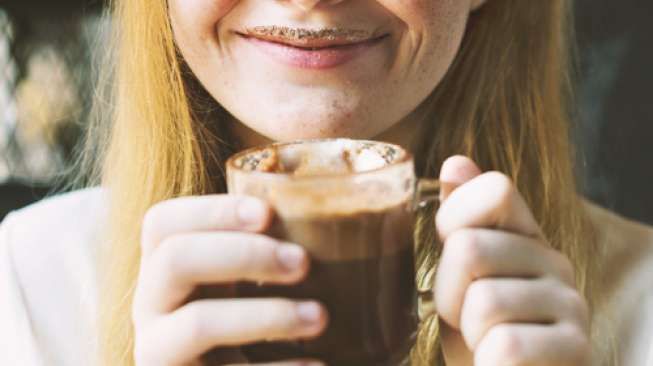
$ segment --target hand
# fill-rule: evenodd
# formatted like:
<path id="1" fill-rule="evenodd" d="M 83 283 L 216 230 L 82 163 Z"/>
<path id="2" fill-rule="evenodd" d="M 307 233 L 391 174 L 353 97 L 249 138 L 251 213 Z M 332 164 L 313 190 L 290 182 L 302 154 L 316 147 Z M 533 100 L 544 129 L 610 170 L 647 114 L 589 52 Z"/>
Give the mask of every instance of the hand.
<path id="1" fill-rule="evenodd" d="M 245 299 L 231 298 L 188 300 L 197 285 L 218 284 L 233 290 L 233 282 L 250 281 L 278 284 L 292 284 L 302 280 L 307 275 L 309 264 L 307 255 L 301 247 L 293 244 L 282 243 L 260 234 L 270 225 L 271 209 L 258 199 L 225 195 L 210 196 L 179 198 L 159 203 L 149 210 L 144 219 L 142 233 L 142 257 L 133 306 L 133 319 L 135 330 L 135 359 L 137 365 L 197 365 L 204 353 L 217 347 L 225 347 L 219 356 L 221 364 L 247 362 L 237 350 L 237 346 L 260 341 L 310 338 L 319 335 L 326 327 L 326 311 L 321 305 L 313 301 L 297 302 L 285 299 Z M 307 360 L 297 360 L 265 365 L 308 365 Z"/>
<path id="2" fill-rule="evenodd" d="M 436 308 L 440 319 L 443 349 L 447 366 L 502 366 L 506 365 L 553 366 L 582 366 L 590 363 L 588 306 L 575 287 L 573 267 L 567 258 L 549 246 L 525 202 L 506 175 L 495 172 L 482 174 L 477 166 L 469 159 L 458 156 L 447 160 L 442 167 L 440 178 L 443 183 L 442 204 L 436 218 L 437 229 L 444 246 L 436 278 L 434 293 Z"/>

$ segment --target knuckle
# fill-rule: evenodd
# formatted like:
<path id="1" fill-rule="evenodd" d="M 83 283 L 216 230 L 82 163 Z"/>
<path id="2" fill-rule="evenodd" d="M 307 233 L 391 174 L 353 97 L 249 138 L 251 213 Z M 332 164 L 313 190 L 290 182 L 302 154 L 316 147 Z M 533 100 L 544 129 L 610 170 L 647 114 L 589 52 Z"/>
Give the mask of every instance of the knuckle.
<path id="1" fill-rule="evenodd" d="M 569 365 L 584 365 L 588 364 L 591 352 L 591 343 L 587 334 L 577 326 L 573 324 L 566 324 L 562 326 L 562 337 L 565 343 L 573 346 L 569 348 L 574 350 L 570 356 Z"/>
<path id="2" fill-rule="evenodd" d="M 587 342 L 588 338 L 585 332 L 576 325 L 575 324 L 567 323 L 562 326 L 563 337 L 574 344 L 582 344 Z"/>
<path id="3" fill-rule="evenodd" d="M 158 344 L 155 340 L 157 339 L 156 334 L 158 330 L 153 326 L 145 328 L 135 328 L 134 335 L 134 342 L 133 347 L 134 359 L 138 365 L 148 365 L 165 364 L 163 353 Z"/>
<path id="4" fill-rule="evenodd" d="M 168 279 L 176 278 L 180 270 L 181 258 L 178 252 L 177 248 L 179 248 L 181 243 L 186 243 L 188 238 L 182 236 L 174 236 L 165 239 L 157 250 L 152 255 L 152 262 L 156 264 L 152 268 L 156 268 L 158 275 L 164 276 Z"/>
<path id="5" fill-rule="evenodd" d="M 497 314 L 503 310 L 503 304 L 501 300 L 499 292 L 496 289 L 488 280 L 480 280 L 472 282 L 468 289 L 466 301 L 470 301 L 471 308 L 476 313 L 479 318 L 478 320 L 495 318 Z"/>
<path id="6" fill-rule="evenodd" d="M 512 190 L 513 182 L 511 178 L 507 175 L 501 172 L 497 171 L 491 171 L 486 173 L 485 172 L 486 179 L 490 180 L 497 189 L 501 191 L 508 191 Z"/>
<path id="7" fill-rule="evenodd" d="M 589 307 L 585 299 L 580 292 L 573 288 L 571 288 L 563 285 L 561 290 L 559 283 L 555 283 L 552 285 L 557 287 L 552 290 L 557 292 L 559 297 L 558 300 L 561 309 L 565 310 L 564 318 L 569 318 L 584 327 L 589 326 Z"/>
<path id="8" fill-rule="evenodd" d="M 498 314 L 503 311 L 503 305 L 494 286 L 487 280 L 479 280 L 471 283 L 467 290 L 462 311 L 461 324 L 461 328 L 464 336 L 470 349 L 476 349 L 487 328 L 495 324 L 496 320 L 502 317 Z"/>
<path id="9" fill-rule="evenodd" d="M 575 284 L 575 270 L 573 265 L 569 259 L 565 256 L 559 253 L 558 253 L 560 260 L 558 260 L 560 273 L 564 281 L 571 285 Z"/>
<path id="10" fill-rule="evenodd" d="M 492 346 L 496 355 L 496 359 L 501 360 L 501 365 L 522 365 L 524 348 L 520 338 L 516 332 L 505 326 L 495 326 L 490 332 L 488 336 L 491 340 Z"/>
<path id="11" fill-rule="evenodd" d="M 158 221 L 165 211 L 165 207 L 167 206 L 167 201 L 163 201 L 154 204 L 147 210 L 144 216 L 144 223 L 154 223 Z"/>
<path id="12" fill-rule="evenodd" d="M 259 235 L 254 235 L 252 240 L 250 244 L 250 250 L 254 252 L 250 254 L 257 254 L 267 259 L 271 257 L 274 253 L 277 243 L 274 239 L 265 236 Z"/>
<path id="13" fill-rule="evenodd" d="M 259 324 L 267 331 L 271 338 L 276 338 L 281 336 L 293 329 L 298 320 L 297 317 L 294 303 L 289 300 L 279 299 L 272 299 L 270 304 L 267 306 L 261 307 L 261 311 L 258 315 Z"/>
<path id="14" fill-rule="evenodd" d="M 209 203 L 207 201 L 207 210 L 210 216 L 220 223 L 234 223 L 238 222 L 237 215 L 237 206 L 241 199 L 220 195 L 216 196 L 216 200 Z"/>
<path id="15" fill-rule="evenodd" d="M 273 239 L 257 235 L 253 236 L 242 245 L 238 254 L 240 258 L 238 259 L 244 267 L 252 271 L 252 273 L 264 271 L 270 267 L 269 263 L 272 262 L 276 245 L 277 245 Z"/>
<path id="16" fill-rule="evenodd" d="M 575 322 L 564 322 L 560 324 L 562 324 L 563 332 L 563 336 L 569 339 L 573 344 L 584 345 L 589 342 L 588 329 Z"/>
<path id="17" fill-rule="evenodd" d="M 579 292 L 574 289 L 570 288 L 565 288 L 563 295 L 563 300 L 567 308 L 573 311 L 574 315 L 579 316 L 585 312 L 586 308 L 586 303 L 584 299 Z"/>
<path id="18" fill-rule="evenodd" d="M 444 203 L 442 208 L 436 211 L 435 216 L 435 222 L 437 230 L 440 232 L 443 237 L 446 237 L 449 232 L 448 212 Z"/>
<path id="19" fill-rule="evenodd" d="M 186 344 L 191 344 L 208 338 L 209 334 L 207 327 L 208 322 L 204 319 L 203 308 L 199 302 L 192 302 L 177 310 L 180 322 L 179 326 L 182 338 L 184 339 Z"/>
<path id="20" fill-rule="evenodd" d="M 484 259 L 482 244 L 477 235 L 473 230 L 463 229 L 455 232 L 448 238 L 446 248 L 450 253 L 451 260 L 455 261 L 457 265 L 469 272 L 475 272 L 482 264 Z"/>
<path id="21" fill-rule="evenodd" d="M 499 207 L 503 207 L 509 204 L 510 201 L 513 197 L 515 189 L 512 179 L 505 174 L 497 171 L 493 171 L 485 174 L 488 181 L 488 187 L 492 187 L 492 188 L 495 193 L 496 203 Z"/>
<path id="22" fill-rule="evenodd" d="M 143 218 L 141 230 L 142 236 L 141 245 L 145 246 L 151 242 L 156 240 L 156 234 L 158 230 L 159 224 L 162 220 L 165 215 L 166 211 L 165 207 L 167 202 L 159 202 L 150 207 L 146 212 Z"/>

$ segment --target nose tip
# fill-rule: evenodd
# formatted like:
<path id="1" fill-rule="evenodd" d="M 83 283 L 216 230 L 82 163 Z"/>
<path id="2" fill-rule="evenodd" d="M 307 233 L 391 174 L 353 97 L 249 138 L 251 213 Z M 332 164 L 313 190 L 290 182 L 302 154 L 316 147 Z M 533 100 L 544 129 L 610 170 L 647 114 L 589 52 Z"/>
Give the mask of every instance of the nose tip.
<path id="1" fill-rule="evenodd" d="M 324 3 L 328 5 L 334 5 L 342 2 L 345 0 L 290 0 L 290 2 L 304 11 L 308 11 L 313 9 L 316 6 L 321 3 Z"/>

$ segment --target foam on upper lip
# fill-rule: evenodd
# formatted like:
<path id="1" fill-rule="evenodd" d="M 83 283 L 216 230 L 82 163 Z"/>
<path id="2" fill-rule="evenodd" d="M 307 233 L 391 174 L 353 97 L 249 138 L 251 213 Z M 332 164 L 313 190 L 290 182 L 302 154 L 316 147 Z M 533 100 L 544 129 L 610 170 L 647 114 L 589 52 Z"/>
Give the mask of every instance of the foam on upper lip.
<path id="1" fill-rule="evenodd" d="M 372 33 L 364 30 L 355 29 L 335 28 L 309 29 L 280 26 L 258 26 L 246 28 L 246 35 L 260 39 L 282 43 L 300 47 L 324 47 L 345 45 L 362 42 L 372 39 Z"/>

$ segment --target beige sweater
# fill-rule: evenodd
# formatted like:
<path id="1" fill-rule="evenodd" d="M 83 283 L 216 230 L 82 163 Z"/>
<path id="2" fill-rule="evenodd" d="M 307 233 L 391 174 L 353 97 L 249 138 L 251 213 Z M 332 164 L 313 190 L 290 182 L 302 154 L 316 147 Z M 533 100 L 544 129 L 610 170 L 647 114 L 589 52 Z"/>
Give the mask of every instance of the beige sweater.
<path id="1" fill-rule="evenodd" d="M 94 188 L 56 196 L 10 214 L 0 226 L 0 365 L 94 365 L 97 346 L 96 335 L 98 260 L 102 251 L 100 238 L 106 221 L 107 203 L 106 190 Z M 611 312 L 606 309 L 598 317 L 597 329 L 604 329 L 615 335 L 619 352 L 619 366 L 653 366 L 653 231 L 646 227 L 626 220 L 590 205 L 594 219 L 601 230 L 601 246 L 603 253 L 596 258 L 605 258 L 605 278 L 601 280 L 611 298 Z"/>

